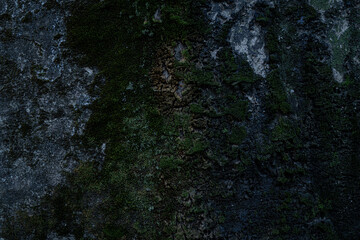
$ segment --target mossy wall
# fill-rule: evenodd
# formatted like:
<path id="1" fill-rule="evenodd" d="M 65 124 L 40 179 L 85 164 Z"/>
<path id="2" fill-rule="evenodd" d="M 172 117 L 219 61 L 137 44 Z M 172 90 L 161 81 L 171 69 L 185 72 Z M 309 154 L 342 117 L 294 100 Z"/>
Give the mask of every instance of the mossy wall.
<path id="1" fill-rule="evenodd" d="M 359 80 L 355 71 L 356 65 L 351 66 L 343 84 L 334 81 L 331 69 L 333 63 L 324 61 L 331 53 L 326 43 L 318 40 L 318 36 L 326 27 L 315 8 L 303 2 L 276 1 L 276 7 L 263 2 L 253 5 L 258 15 L 253 24 L 259 24 L 263 30 L 270 68 L 266 78 L 256 76 L 242 56 L 234 56 L 227 38 L 228 26 L 207 26 L 204 11 L 210 6 L 204 1 L 134 1 L 106 0 L 74 3 L 73 16 L 69 18 L 67 47 L 78 54 L 79 64 L 96 66 L 100 72 L 93 92 L 99 96 L 91 107 L 93 112 L 82 140 L 85 146 L 105 146 L 106 158 L 104 162 L 97 161 L 80 163 L 75 172 L 69 175 L 67 184 L 56 189 L 30 217 L 21 211 L 16 218 L 9 220 L 3 234 L 10 239 L 18 239 L 31 234 L 36 239 L 46 239 L 47 234 L 54 231 L 61 235 L 73 234 L 79 240 L 91 235 L 96 239 L 244 239 L 350 239 L 359 235 L 354 221 L 358 217 L 359 158 L 359 115 L 354 105 L 359 99 Z M 212 45 L 221 46 L 216 59 L 211 59 L 207 48 Z M 356 41 L 359 35 L 354 31 L 348 41 Z"/>

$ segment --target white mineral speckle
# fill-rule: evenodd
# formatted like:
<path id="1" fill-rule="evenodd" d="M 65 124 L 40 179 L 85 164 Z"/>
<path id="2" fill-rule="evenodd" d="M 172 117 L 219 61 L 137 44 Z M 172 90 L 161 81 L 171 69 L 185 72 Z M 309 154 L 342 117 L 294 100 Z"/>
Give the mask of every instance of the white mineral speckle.
<path id="1" fill-rule="evenodd" d="M 214 50 L 210 52 L 210 54 L 213 59 L 217 59 L 217 53 L 223 48 L 221 47 L 219 48 Z"/>
<path id="2" fill-rule="evenodd" d="M 342 83 L 344 79 L 343 74 L 342 74 L 334 68 L 332 68 L 333 74 L 333 76 L 336 82 L 337 81 L 338 83 Z"/>

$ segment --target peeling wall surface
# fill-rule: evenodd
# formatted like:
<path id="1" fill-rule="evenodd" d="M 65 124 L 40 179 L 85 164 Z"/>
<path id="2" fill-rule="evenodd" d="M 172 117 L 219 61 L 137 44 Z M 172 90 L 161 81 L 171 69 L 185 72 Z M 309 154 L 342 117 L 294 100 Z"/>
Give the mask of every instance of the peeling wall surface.
<path id="1" fill-rule="evenodd" d="M 14 213 L 15 209 L 20 206 L 33 205 L 46 193 L 51 192 L 52 188 L 63 181 L 65 172 L 71 171 L 74 167 L 75 160 L 89 160 L 93 155 L 83 150 L 80 146 L 80 141 L 75 138 L 82 134 L 86 123 L 91 113 L 87 106 L 94 100 L 88 93 L 88 86 L 93 82 L 96 70 L 88 68 L 81 68 L 63 54 L 65 50 L 62 46 L 66 32 L 64 20 L 67 14 L 64 6 L 70 1 L 36 1 L 0 0 L 0 7 L 0 174 L 0 219 L 10 213 Z"/>

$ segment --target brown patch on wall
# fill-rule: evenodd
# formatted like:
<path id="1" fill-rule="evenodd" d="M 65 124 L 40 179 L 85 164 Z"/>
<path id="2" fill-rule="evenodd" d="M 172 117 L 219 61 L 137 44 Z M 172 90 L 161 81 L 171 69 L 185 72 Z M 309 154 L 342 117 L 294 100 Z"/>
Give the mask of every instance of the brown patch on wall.
<path id="1" fill-rule="evenodd" d="M 164 46 L 157 51 L 155 65 L 151 72 L 151 77 L 153 81 L 153 89 L 155 92 L 156 96 L 159 100 L 160 111 L 164 113 L 171 113 L 176 110 L 180 110 L 191 103 L 194 98 L 196 94 L 195 89 L 191 84 L 187 84 L 181 75 L 181 73 L 187 72 L 186 66 L 181 65 L 175 57 L 176 53 L 175 48 L 168 46 Z"/>

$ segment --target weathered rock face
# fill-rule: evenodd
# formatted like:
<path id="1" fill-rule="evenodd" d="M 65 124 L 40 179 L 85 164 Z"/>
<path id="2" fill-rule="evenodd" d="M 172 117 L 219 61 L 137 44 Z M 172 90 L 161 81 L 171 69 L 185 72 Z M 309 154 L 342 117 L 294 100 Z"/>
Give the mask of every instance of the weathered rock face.
<path id="1" fill-rule="evenodd" d="M 211 2 L 211 9 L 207 14 L 212 24 L 218 24 L 223 25 L 233 23 L 229 34 L 229 40 L 235 54 L 245 56 L 255 73 L 265 78 L 268 67 L 267 64 L 267 56 L 265 49 L 264 35 L 260 25 L 258 24 L 254 24 L 256 17 L 256 12 L 254 8 L 255 4 L 259 2 L 258 0 L 239 1 L 241 0 L 229 3 L 225 2 Z"/>
<path id="2" fill-rule="evenodd" d="M 330 63 L 332 67 L 333 75 L 334 79 L 341 84 L 344 80 L 344 74 L 347 72 L 343 65 L 346 57 L 349 53 L 351 48 L 350 45 L 351 31 L 349 22 L 349 18 L 350 10 L 342 0 L 332 1 L 321 1 L 313 0 L 309 2 L 321 15 L 321 21 L 328 26 L 325 34 L 327 35 L 326 40 L 330 47 L 331 53 L 331 59 Z"/>
<path id="3" fill-rule="evenodd" d="M 358 188 L 359 175 L 344 176 L 359 159 L 353 155 L 357 150 L 352 147 L 356 140 L 342 127 L 347 124 L 349 128 L 358 129 L 356 124 L 351 126 L 349 119 L 356 118 L 357 101 L 353 98 L 357 94 L 342 84 L 346 78 L 349 85 L 359 81 L 355 74 L 358 70 L 358 47 L 355 43 L 357 16 L 354 12 L 359 7 L 350 1 L 314 1 L 297 3 L 292 1 L 213 1 L 207 15 L 213 27 L 214 37 L 219 28 L 226 31 L 228 41 L 235 55 L 245 58 L 255 73 L 263 78 L 249 90 L 238 89 L 238 97 L 246 96 L 249 101 L 249 118 L 242 123 L 246 128 L 248 136 L 240 146 L 243 156 L 228 158 L 229 163 L 220 170 L 214 170 L 212 177 L 230 196 L 221 200 L 209 197 L 207 203 L 220 212 L 226 220 L 216 232 L 226 239 L 266 239 L 266 236 L 279 236 L 291 239 L 307 239 L 313 236 L 320 239 L 325 236 L 353 239 L 359 226 L 350 220 L 359 216 L 357 204 L 345 204 L 345 197 L 354 202 L 358 193 L 350 194 L 346 187 Z M 215 43 L 209 40 L 212 59 L 216 60 L 217 52 L 224 48 L 224 43 Z M 237 166 L 247 165 L 250 158 L 252 162 L 241 175 L 236 175 L 232 170 Z M 343 163 L 336 165 L 342 170 L 334 171 L 334 166 L 339 152 Z M 281 98 L 290 106 L 284 108 L 276 106 Z M 288 229 L 291 223 L 299 233 L 295 234 Z M 330 210 L 331 214 L 325 214 L 324 208 Z M 309 201 L 307 207 L 301 201 Z M 327 229 L 321 232 L 317 228 Z M 336 111 L 338 116 L 331 115 Z M 276 97 L 270 97 L 275 92 Z M 299 215 L 305 216 L 294 219 Z M 316 89 L 315 95 L 312 89 Z"/>
<path id="4" fill-rule="evenodd" d="M 70 59 L 64 56 L 64 49 L 62 45 L 66 35 L 65 20 L 67 13 L 65 5 L 70 1 L 26 1 L 0 0 L 0 143 L 0 218 L 4 217 L 6 209 L 13 211 L 21 205 L 33 205 L 54 186 L 61 183 L 63 179 L 63 173 L 72 170 L 77 161 L 88 160 L 94 156 L 80 148 L 80 142 L 76 137 L 82 134 L 85 124 L 91 113 L 88 106 L 93 100 L 88 93 L 88 87 L 94 79 L 95 70 L 88 68 L 82 68 L 73 63 Z"/>
<path id="5" fill-rule="evenodd" d="M 2 211 L 14 209 L 22 204 L 30 205 L 63 180 L 62 171 L 71 171 L 76 162 L 102 157 L 82 149 L 77 136 L 81 135 L 87 122 L 86 141 L 106 143 L 107 158 L 100 166 L 91 162 L 81 164 L 62 187 L 57 188 L 28 217 L 26 213 L 6 220 L 3 237 L 23 239 L 204 239 L 358 239 L 360 230 L 360 172 L 359 59 L 360 25 L 359 4 L 354 0 L 272 0 L 216 0 L 195 4 L 190 1 L 157 1 L 106 0 L 102 1 L 81 1 L 68 23 L 69 45 L 83 53 L 86 61 L 96 64 L 107 80 L 100 98 L 92 104 L 92 117 L 87 107 L 93 100 L 87 91 L 94 78 L 95 69 L 78 67 L 64 55 L 62 46 L 66 33 L 64 22 L 68 2 L 4 2 L 0 7 L 0 60 L 0 115 L 1 177 Z M 203 11 L 205 24 L 193 25 L 199 18 L 188 15 L 201 13 L 194 6 Z"/>

